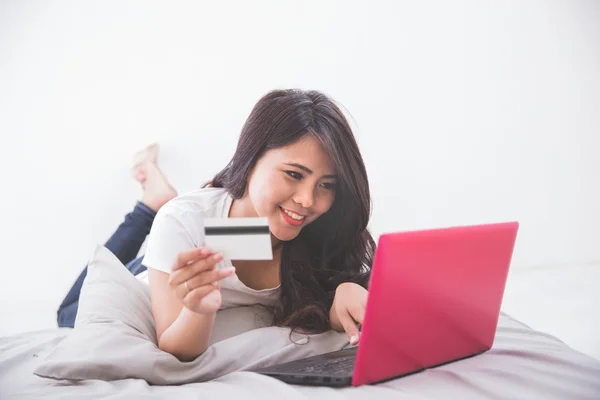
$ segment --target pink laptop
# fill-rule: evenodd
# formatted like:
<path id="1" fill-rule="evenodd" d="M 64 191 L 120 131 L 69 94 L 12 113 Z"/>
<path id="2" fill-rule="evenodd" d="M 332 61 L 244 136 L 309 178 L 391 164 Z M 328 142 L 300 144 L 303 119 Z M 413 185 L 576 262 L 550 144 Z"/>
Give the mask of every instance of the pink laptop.
<path id="1" fill-rule="evenodd" d="M 494 340 L 501 304 L 518 228 L 518 222 L 503 223 L 384 234 L 379 239 L 374 262 L 364 323 L 361 332 L 359 345 L 351 348 L 265 368 L 256 371 L 289 383 L 332 386 L 360 385 L 379 382 L 453 362 L 482 353 L 491 348 Z"/>

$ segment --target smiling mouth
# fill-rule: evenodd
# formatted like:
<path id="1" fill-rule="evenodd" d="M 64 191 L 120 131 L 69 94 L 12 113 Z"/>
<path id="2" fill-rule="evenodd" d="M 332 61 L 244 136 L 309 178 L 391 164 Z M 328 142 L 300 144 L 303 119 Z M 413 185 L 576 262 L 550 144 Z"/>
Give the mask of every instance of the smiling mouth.
<path id="1" fill-rule="evenodd" d="M 282 207 L 279 208 L 288 216 L 293 219 L 297 221 L 303 221 L 306 217 L 306 216 L 298 214 L 292 211 L 286 209 Z"/>

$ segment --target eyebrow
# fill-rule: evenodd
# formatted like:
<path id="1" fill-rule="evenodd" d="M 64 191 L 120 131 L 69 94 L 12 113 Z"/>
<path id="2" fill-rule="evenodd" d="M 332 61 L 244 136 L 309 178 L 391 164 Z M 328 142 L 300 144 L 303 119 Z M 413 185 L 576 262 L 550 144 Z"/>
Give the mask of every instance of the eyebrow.
<path id="1" fill-rule="evenodd" d="M 307 167 L 303 165 L 296 163 L 285 163 L 285 165 L 295 167 L 304 171 L 308 174 L 313 174 L 313 171 Z M 329 175 L 324 175 L 323 178 L 337 178 L 337 175 L 333 174 L 327 174 Z"/>

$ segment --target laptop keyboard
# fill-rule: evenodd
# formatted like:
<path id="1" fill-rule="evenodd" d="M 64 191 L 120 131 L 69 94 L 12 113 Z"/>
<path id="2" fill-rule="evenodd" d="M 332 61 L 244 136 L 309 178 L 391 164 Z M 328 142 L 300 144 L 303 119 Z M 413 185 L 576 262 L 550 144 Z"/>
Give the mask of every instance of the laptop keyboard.
<path id="1" fill-rule="evenodd" d="M 356 358 L 355 354 L 350 356 L 346 356 L 324 360 L 317 364 L 300 366 L 295 372 L 302 373 L 327 374 L 335 375 L 345 373 L 352 373 L 355 366 Z"/>
<path id="2" fill-rule="evenodd" d="M 279 375 L 280 374 L 290 374 L 332 376 L 341 376 L 345 377 L 352 376 L 355 365 L 358 346 L 337 351 L 277 365 L 267 369 L 267 374 Z M 261 370 L 256 371 L 261 373 Z"/>

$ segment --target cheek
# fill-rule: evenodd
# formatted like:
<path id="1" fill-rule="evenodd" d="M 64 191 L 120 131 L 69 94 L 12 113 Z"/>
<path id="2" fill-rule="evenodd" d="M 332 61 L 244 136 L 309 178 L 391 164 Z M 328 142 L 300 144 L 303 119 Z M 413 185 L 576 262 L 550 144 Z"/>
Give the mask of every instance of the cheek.
<path id="1" fill-rule="evenodd" d="M 325 193 L 320 197 L 318 203 L 316 208 L 315 206 L 315 211 L 320 215 L 321 215 L 327 212 L 331 207 L 332 206 L 335 199 L 335 194 L 333 193 Z"/>
<path id="2" fill-rule="evenodd" d="M 255 209 L 260 214 L 264 214 L 268 213 L 281 202 L 283 201 L 282 194 L 283 189 L 282 184 L 276 177 L 268 176 L 258 180 L 256 179 L 250 182 L 249 189 L 249 194 Z"/>

